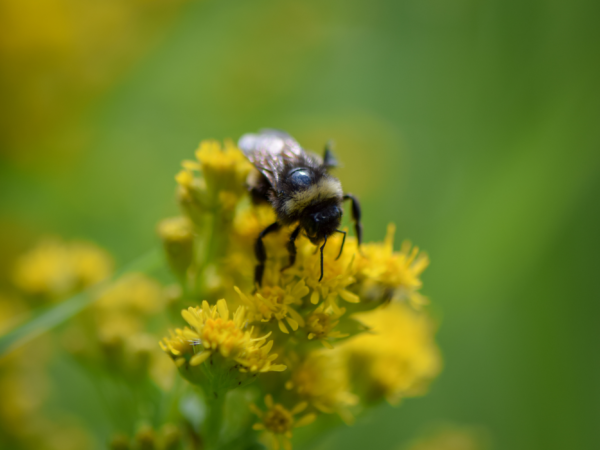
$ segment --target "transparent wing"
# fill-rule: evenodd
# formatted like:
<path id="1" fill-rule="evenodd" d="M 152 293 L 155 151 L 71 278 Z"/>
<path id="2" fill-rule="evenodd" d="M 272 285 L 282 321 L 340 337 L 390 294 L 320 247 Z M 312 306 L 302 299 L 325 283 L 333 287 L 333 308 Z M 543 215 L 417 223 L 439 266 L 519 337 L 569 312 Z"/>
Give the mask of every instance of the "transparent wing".
<path id="1" fill-rule="evenodd" d="M 266 129 L 256 134 L 246 134 L 241 137 L 238 142 L 238 146 L 250 161 L 268 180 L 275 189 L 278 185 L 280 180 L 279 178 L 286 164 L 293 163 L 299 160 L 304 160 L 307 156 L 304 151 L 296 141 L 288 134 L 282 131 Z"/>

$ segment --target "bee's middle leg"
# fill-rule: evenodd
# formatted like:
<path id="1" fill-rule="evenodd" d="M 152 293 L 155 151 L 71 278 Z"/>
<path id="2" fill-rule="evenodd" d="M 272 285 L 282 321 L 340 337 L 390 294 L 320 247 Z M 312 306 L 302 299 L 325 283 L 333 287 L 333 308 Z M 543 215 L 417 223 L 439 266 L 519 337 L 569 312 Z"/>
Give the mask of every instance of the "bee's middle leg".
<path id="1" fill-rule="evenodd" d="M 258 263 L 255 269 L 254 283 L 261 287 L 264 272 L 266 257 L 267 259 L 266 250 L 262 239 L 268 234 L 275 231 L 279 230 L 281 226 L 278 222 L 274 222 L 274 223 L 270 225 L 261 232 L 255 243 L 255 253 Z"/>
<path id="2" fill-rule="evenodd" d="M 296 258 L 297 250 L 295 245 L 295 241 L 297 238 L 301 230 L 301 226 L 297 226 L 291 234 L 288 242 L 286 247 L 288 251 L 289 255 L 289 264 L 285 267 L 281 269 L 283 271 L 293 266 L 295 262 Z"/>

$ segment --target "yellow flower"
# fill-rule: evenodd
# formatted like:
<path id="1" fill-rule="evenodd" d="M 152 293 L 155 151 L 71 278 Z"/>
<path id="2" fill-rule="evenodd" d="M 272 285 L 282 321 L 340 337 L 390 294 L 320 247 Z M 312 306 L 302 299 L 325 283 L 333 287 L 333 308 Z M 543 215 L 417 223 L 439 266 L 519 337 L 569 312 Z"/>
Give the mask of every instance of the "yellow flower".
<path id="1" fill-rule="evenodd" d="M 125 314 L 133 316 L 148 315 L 159 312 L 162 308 L 165 301 L 161 285 L 151 278 L 141 273 L 132 272 L 126 275 L 103 292 L 94 306 L 99 314 Z"/>
<path id="2" fill-rule="evenodd" d="M 79 286 L 84 287 L 93 285 L 106 278 L 111 274 L 113 266 L 112 261 L 108 253 L 97 246 L 91 243 L 83 241 L 72 241 L 69 246 L 69 259 Z"/>
<path id="3" fill-rule="evenodd" d="M 349 384 L 347 372 L 339 353 L 325 350 L 312 352 L 299 364 L 291 369 L 291 378 L 286 384 L 287 390 L 293 390 L 300 396 L 321 412 L 330 413 L 337 412 L 348 423 L 352 421 L 352 416 L 347 408 L 358 403 L 357 397 L 349 391 Z"/>
<path id="4" fill-rule="evenodd" d="M 244 155 L 230 140 L 225 140 L 223 147 L 217 140 L 206 140 L 201 142 L 196 152 L 197 161 L 186 161 L 182 163 L 183 169 L 176 175 L 176 180 L 180 187 L 180 202 L 184 205 L 184 209 L 189 216 L 196 206 L 198 215 L 204 212 L 213 212 L 221 210 L 232 211 L 241 197 L 246 191 L 245 182 L 252 166 Z M 196 173 L 202 174 L 197 178 Z"/>
<path id="5" fill-rule="evenodd" d="M 251 409 L 262 421 L 253 425 L 253 430 L 264 430 L 271 449 L 276 450 L 281 446 L 286 450 L 291 450 L 291 445 L 290 441 L 293 429 L 310 424 L 316 419 L 316 413 L 308 413 L 297 420 L 293 417 L 305 410 L 308 406 L 308 402 L 302 402 L 298 404 L 290 410 L 286 409 L 283 405 L 274 403 L 271 395 L 266 395 L 264 399 L 267 410 L 265 413 L 254 405 L 250 405 Z"/>
<path id="6" fill-rule="evenodd" d="M 285 371 L 286 366 L 279 364 L 272 364 L 278 354 L 269 354 L 274 341 L 267 342 L 268 335 L 257 338 L 253 337 L 253 328 L 246 330 L 246 311 L 244 307 L 238 307 L 231 320 L 226 301 L 221 298 L 213 308 L 204 300 L 201 307 L 192 307 L 182 311 L 182 315 L 191 328 L 177 329 L 160 342 L 161 348 L 170 355 L 179 368 L 187 371 L 201 365 L 210 358 L 210 367 L 219 366 L 214 369 L 227 372 L 229 378 L 218 381 L 224 386 L 232 383 L 239 384 L 246 380 L 246 376 L 239 377 L 239 373 L 252 375 L 272 371 Z M 203 376 L 199 373 L 184 373 L 191 382 L 201 382 Z M 213 355 L 221 357 L 216 359 L 211 359 Z M 238 375 L 231 373 L 232 367 Z"/>
<path id="7" fill-rule="evenodd" d="M 51 299 L 60 299 L 69 294 L 98 282 L 109 276 L 112 270 L 112 261 L 106 252 L 93 244 L 81 241 L 75 241 L 68 243 L 49 238 L 42 241 L 33 249 L 19 258 L 16 262 L 13 274 L 14 284 L 25 293 L 44 296 Z"/>
<path id="8" fill-rule="evenodd" d="M 340 309 L 337 314 L 332 307 L 328 306 L 324 303 L 321 303 L 306 320 L 306 330 L 308 333 L 308 340 L 317 339 L 326 347 L 332 349 L 333 345 L 328 341 L 347 337 L 348 333 L 342 333 L 338 330 L 334 330 L 339 323 L 340 319 L 345 312 L 345 309 Z"/>
<path id="9" fill-rule="evenodd" d="M 426 392 L 428 383 L 439 374 L 441 367 L 440 353 L 434 341 L 434 327 L 429 317 L 423 312 L 417 312 L 405 304 L 391 302 L 388 306 L 358 315 L 359 320 L 371 328 L 373 332 L 362 334 L 348 340 L 338 347 L 348 364 L 354 387 L 367 402 L 374 402 L 385 397 L 390 403 L 397 403 L 401 398 L 420 395 Z"/>
<path id="10" fill-rule="evenodd" d="M 199 164 L 199 169 L 202 173 L 209 191 L 221 191 L 230 192 L 235 195 L 239 196 L 246 192 L 245 184 L 246 179 L 252 168 L 252 166 L 245 156 L 235 145 L 232 140 L 225 140 L 223 147 L 218 141 L 212 140 L 206 140 L 201 142 L 199 147 L 196 152 L 196 157 Z"/>
<path id="11" fill-rule="evenodd" d="M 192 263 L 194 255 L 194 236 L 192 223 L 188 218 L 179 216 L 162 220 L 159 224 L 158 229 L 169 263 L 174 272 L 181 277 L 185 277 L 187 270 Z"/>
<path id="12" fill-rule="evenodd" d="M 417 247 L 411 248 L 410 243 L 406 242 L 402 244 L 400 252 L 394 252 L 393 248 L 395 228 L 394 224 L 389 224 L 384 243 L 364 243 L 356 260 L 356 277 L 360 287 L 358 292 L 364 301 L 376 301 L 396 299 L 401 300 L 407 300 L 417 307 L 426 302 L 425 298 L 416 291 L 421 288 L 422 283 L 419 277 L 429 264 L 429 258 L 424 254 L 420 254 Z"/>
<path id="13" fill-rule="evenodd" d="M 357 250 L 356 239 L 351 237 L 347 238 L 342 254 L 338 257 L 342 242 L 342 234 L 335 234 L 329 238 L 324 250 L 324 272 L 323 279 L 319 281 L 321 275 L 320 262 L 320 254 L 309 240 L 304 238 L 299 239 L 298 255 L 296 265 L 288 271 L 306 280 L 306 284 L 311 288 L 310 302 L 315 305 L 322 301 L 332 308 L 336 314 L 342 315 L 341 309 L 338 305 L 338 298 L 341 298 L 347 302 L 354 303 L 360 302 L 360 298 L 349 289 L 356 282 L 354 264 L 355 254 Z"/>
<path id="14" fill-rule="evenodd" d="M 446 425 L 433 430 L 426 435 L 414 440 L 407 448 L 407 450 L 484 450 L 489 448 L 489 437 L 485 429 L 465 427 L 459 427 L 450 425 Z"/>
<path id="15" fill-rule="evenodd" d="M 285 319 L 290 327 L 295 331 L 300 327 L 304 327 L 305 323 L 303 318 L 291 305 L 302 305 L 302 298 L 309 294 L 309 289 L 305 286 L 304 279 L 284 287 L 274 286 L 262 286 L 257 293 L 249 297 L 242 293 L 240 289 L 236 287 L 234 288 L 250 312 L 250 321 L 259 320 L 266 323 L 272 320 L 277 321 L 279 329 L 284 333 L 289 334 L 289 331 L 283 321 Z"/>

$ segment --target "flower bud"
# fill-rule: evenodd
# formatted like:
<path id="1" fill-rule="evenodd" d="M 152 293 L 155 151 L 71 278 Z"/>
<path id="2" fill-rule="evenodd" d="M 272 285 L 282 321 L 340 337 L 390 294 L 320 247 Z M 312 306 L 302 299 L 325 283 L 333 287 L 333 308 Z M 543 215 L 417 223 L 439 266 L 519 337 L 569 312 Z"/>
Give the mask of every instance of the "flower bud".
<path id="1" fill-rule="evenodd" d="M 159 224 L 158 229 L 159 234 L 162 240 L 167 258 L 172 269 L 176 275 L 182 278 L 186 276 L 187 271 L 193 260 L 194 254 L 194 237 L 192 224 L 187 218 L 181 216 L 162 220 Z"/>

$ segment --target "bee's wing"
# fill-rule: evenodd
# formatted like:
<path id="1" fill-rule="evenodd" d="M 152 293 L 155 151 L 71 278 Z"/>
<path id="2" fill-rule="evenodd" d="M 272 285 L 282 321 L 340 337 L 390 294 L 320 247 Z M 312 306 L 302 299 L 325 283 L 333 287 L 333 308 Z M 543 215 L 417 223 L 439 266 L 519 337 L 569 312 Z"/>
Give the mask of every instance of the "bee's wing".
<path id="1" fill-rule="evenodd" d="M 306 156 L 305 152 L 295 140 L 288 134 L 282 131 L 266 129 L 261 131 L 257 134 L 246 134 L 241 137 L 238 142 L 238 146 L 250 161 L 268 180 L 273 187 L 278 188 L 280 174 L 287 163 L 292 163 Z"/>

